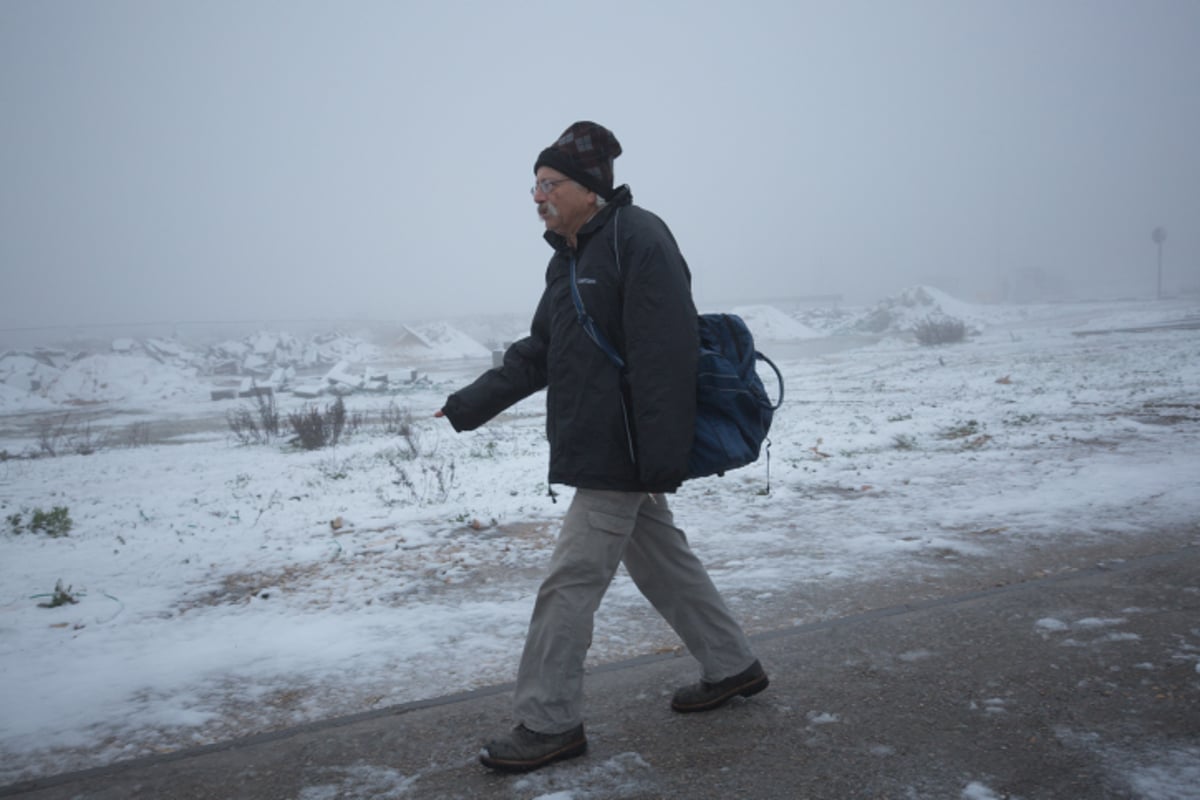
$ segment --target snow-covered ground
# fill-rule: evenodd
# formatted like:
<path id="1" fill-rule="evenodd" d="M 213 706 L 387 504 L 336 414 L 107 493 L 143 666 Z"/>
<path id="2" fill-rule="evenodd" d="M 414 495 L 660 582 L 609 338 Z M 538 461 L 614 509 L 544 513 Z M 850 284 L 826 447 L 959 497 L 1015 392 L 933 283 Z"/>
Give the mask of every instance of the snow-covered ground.
<path id="1" fill-rule="evenodd" d="M 570 490 L 552 502 L 546 482 L 542 395 L 534 395 L 477 432 L 459 435 L 431 416 L 448 393 L 490 366 L 489 348 L 447 325 L 427 328 L 417 378 L 344 398 L 359 425 L 335 447 L 302 452 L 281 435 L 261 444 L 242 444 L 229 430 L 227 410 L 257 411 L 252 400 L 211 401 L 215 378 L 183 353 L 153 355 L 130 341 L 100 355 L 7 353 L 9 381 L 0 384 L 0 553 L 0 784 L 513 680 L 532 600 Z M 1181 301 L 1009 307 L 973 306 L 926 289 L 860 313 L 741 309 L 787 380 L 787 399 L 773 423 L 769 477 L 765 461 L 726 476 L 688 483 L 671 501 L 679 522 L 750 633 L 838 616 L 889 591 L 912 597 L 928 582 L 1023 558 L 1043 547 L 1200 534 L 1200 333 L 1193 326 L 1080 336 L 1079 332 L 1200 321 L 1200 303 Z M 598 663 L 678 646 L 625 576 L 617 577 L 599 614 L 591 660 Z M 922 348 L 903 332 L 935 310 L 965 320 L 973 334 L 962 344 Z M 335 348 L 357 371 L 396 352 Z M 73 526 L 63 538 L 32 530 L 35 516 L 50 525 L 65 508 Z M 266 358 L 294 340 L 280 334 L 273 346 L 225 349 Z M 278 394 L 281 412 L 326 403 Z M 78 602 L 48 608 L 58 584 Z"/>

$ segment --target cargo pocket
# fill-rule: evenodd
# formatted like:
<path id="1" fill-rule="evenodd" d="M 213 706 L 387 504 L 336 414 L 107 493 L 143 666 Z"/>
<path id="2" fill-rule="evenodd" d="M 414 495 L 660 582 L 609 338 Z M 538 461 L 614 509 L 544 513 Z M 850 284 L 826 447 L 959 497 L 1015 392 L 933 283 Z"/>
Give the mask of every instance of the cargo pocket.
<path id="1" fill-rule="evenodd" d="M 589 510 L 587 514 L 588 523 L 594 529 L 618 536 L 630 536 L 636 522 L 636 517 L 627 517 L 599 511 Z"/>

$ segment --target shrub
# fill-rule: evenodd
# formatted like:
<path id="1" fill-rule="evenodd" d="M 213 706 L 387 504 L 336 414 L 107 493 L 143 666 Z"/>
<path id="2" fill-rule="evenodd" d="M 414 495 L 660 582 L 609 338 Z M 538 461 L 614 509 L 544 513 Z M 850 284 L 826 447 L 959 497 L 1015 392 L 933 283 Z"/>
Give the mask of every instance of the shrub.
<path id="1" fill-rule="evenodd" d="M 380 412 L 380 421 L 382 429 L 385 433 L 393 435 L 397 434 L 407 436 L 412 431 L 413 419 L 411 409 L 402 409 L 392 400 L 387 407 Z"/>
<path id="2" fill-rule="evenodd" d="M 912 331 L 919 343 L 927 346 L 932 345 L 956 343 L 964 340 L 966 335 L 966 327 L 963 321 L 953 317 L 943 315 L 937 316 L 931 315 L 917 324 Z"/>
<path id="3" fill-rule="evenodd" d="M 338 443 L 346 424 L 346 410 L 342 400 L 340 396 L 323 410 L 314 405 L 288 415 L 288 421 L 295 435 L 295 440 L 306 450 L 315 450 Z"/>
<path id="4" fill-rule="evenodd" d="M 36 426 L 40 454 L 52 457 L 58 455 L 59 450 L 63 447 L 66 436 L 66 428 L 70 418 L 69 414 L 56 418 L 42 418 L 37 421 Z"/>
<path id="5" fill-rule="evenodd" d="M 49 513 L 39 508 L 33 509 L 29 522 L 25 523 L 21 513 L 10 514 L 6 519 L 12 533 L 17 534 L 27 531 L 33 533 L 41 533 L 54 538 L 60 538 L 68 535 L 73 526 L 73 521 L 69 514 L 69 509 L 64 506 L 55 506 Z"/>
<path id="6" fill-rule="evenodd" d="M 134 448 L 148 446 L 151 440 L 151 429 L 149 423 L 145 422 L 137 422 L 126 427 L 120 437 L 115 439 L 115 444 L 128 448 Z"/>
<path id="7" fill-rule="evenodd" d="M 90 455 L 110 445 L 111 435 L 94 435 L 89 420 L 73 424 L 71 414 L 65 414 L 58 417 L 50 417 L 39 419 L 35 425 L 38 441 L 38 450 L 33 456 L 55 457 L 62 454 L 72 453 L 82 455 Z"/>
<path id="8" fill-rule="evenodd" d="M 392 485 L 403 491 L 409 501 L 416 505 L 422 505 L 442 503 L 447 501 L 456 485 L 456 467 L 454 461 L 444 462 L 430 462 L 419 465 L 419 475 L 413 465 L 408 465 L 395 458 L 388 458 L 388 462 L 396 472 Z M 401 498 L 389 496 L 381 487 L 378 493 L 381 500 L 390 507 L 402 502 Z M 410 466 L 414 470 L 410 474 Z"/>
<path id="9" fill-rule="evenodd" d="M 979 435 L 981 426 L 978 421 L 973 419 L 965 421 L 957 421 L 952 426 L 942 429 L 939 433 L 940 438 L 945 439 L 959 439 L 973 437 Z"/>
<path id="10" fill-rule="evenodd" d="M 40 532 L 55 538 L 67 536 L 73 526 L 73 522 L 69 515 L 69 509 L 64 506 L 56 506 L 48 512 L 35 508 L 28 528 L 33 532 Z"/>
<path id="11" fill-rule="evenodd" d="M 257 407 L 253 410 L 243 406 L 227 412 L 227 422 L 231 430 L 242 444 L 266 444 L 279 435 L 280 427 L 280 419 L 273 393 L 261 393 L 256 395 Z"/>
<path id="12" fill-rule="evenodd" d="M 402 437 L 407 447 L 407 458 L 412 459 L 422 454 L 420 438 L 418 430 L 414 424 L 411 409 L 402 409 L 393 401 L 381 412 L 380 421 L 383 431 L 387 434 Z"/>

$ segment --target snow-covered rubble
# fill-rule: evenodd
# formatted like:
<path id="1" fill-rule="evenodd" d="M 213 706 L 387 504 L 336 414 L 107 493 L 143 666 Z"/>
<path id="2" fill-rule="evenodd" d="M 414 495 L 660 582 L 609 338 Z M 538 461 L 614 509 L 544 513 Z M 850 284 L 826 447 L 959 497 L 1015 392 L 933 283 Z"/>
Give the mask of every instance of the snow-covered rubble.
<path id="1" fill-rule="evenodd" d="M 487 358 L 491 351 L 479 342 L 447 322 L 435 322 L 409 328 L 430 351 L 438 353 L 440 358 Z"/>
<path id="2" fill-rule="evenodd" d="M 174 337 L 122 337 L 75 351 L 45 347 L 0 353 L 0 412 L 41 411 L 62 406 L 139 400 L 149 402 L 189 395 L 217 400 L 250 396 L 261 391 L 288 391 L 303 398 L 359 392 L 380 392 L 413 384 L 432 363 L 490 358 L 493 348 L 501 348 L 527 332 L 521 317 L 510 315 L 459 321 L 434 321 L 410 325 L 391 325 L 359 336 L 336 331 L 316 332 L 301 336 L 281 330 L 261 330 L 236 339 L 209 338 L 211 344 L 195 345 Z M 1037 325 L 1040 316 L 1069 314 L 1079 329 L 1133 324 L 1145 318 L 1145 310 L 1133 306 L 1076 304 L 1068 310 L 1061 307 L 972 305 L 931 287 L 917 285 L 868 308 L 815 307 L 785 311 L 770 305 L 746 305 L 729 309 L 744 318 L 757 341 L 799 344 L 827 337 L 865 338 L 908 335 L 924 320 L 950 317 L 962 321 L 973 335 L 1001 324 Z M 1190 312 L 1165 309 L 1157 312 L 1176 316 Z"/>
<path id="3" fill-rule="evenodd" d="M 39 348 L 26 352 L 0 353 L 0 411 L 40 410 L 61 405 L 83 405 L 135 400 L 155 401 L 190 394 L 218 399 L 250 396 L 256 392 L 293 389 L 304 397 L 375 390 L 412 382 L 418 375 L 412 365 L 429 360 L 488 357 L 490 350 L 444 321 L 411 328 L 400 326 L 401 333 L 381 346 L 360 337 L 337 332 L 322 332 L 303 338 L 285 331 L 259 331 L 238 339 L 229 339 L 198 348 L 178 339 L 119 337 L 93 352 Z M 410 364 L 390 371 L 377 366 L 392 356 Z"/>
<path id="4" fill-rule="evenodd" d="M 343 361 L 364 362 L 379 359 L 379 348 L 359 338 L 334 332 L 315 335 L 304 342 L 290 333 L 262 331 L 240 340 L 225 341 L 210 347 L 204 356 L 206 374 L 251 375 L 266 377 L 279 368 L 310 369 L 336 364 Z"/>

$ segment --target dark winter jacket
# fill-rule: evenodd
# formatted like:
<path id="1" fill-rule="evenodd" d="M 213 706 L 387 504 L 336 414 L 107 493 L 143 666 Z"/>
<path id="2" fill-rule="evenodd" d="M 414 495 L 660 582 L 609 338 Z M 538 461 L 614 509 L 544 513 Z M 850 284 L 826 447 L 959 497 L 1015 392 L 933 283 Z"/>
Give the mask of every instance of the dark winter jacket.
<path id="1" fill-rule="evenodd" d="M 509 347 L 502 364 L 448 398 L 443 411 L 456 430 L 472 430 L 531 393 L 547 387 L 547 432 L 550 448 L 550 482 L 588 489 L 657 492 L 676 490 L 685 477 L 695 417 L 695 378 L 698 347 L 697 319 L 690 288 L 690 271 L 669 229 L 659 217 L 633 204 L 628 186 L 621 186 L 610 202 L 577 232 L 578 251 L 573 252 L 562 237 L 549 231 L 545 237 L 555 250 L 546 272 L 546 287 L 532 321 L 530 335 Z M 576 258 L 577 286 L 588 314 L 626 362 L 625 378 L 580 325 L 568 285 L 571 256 Z"/>

